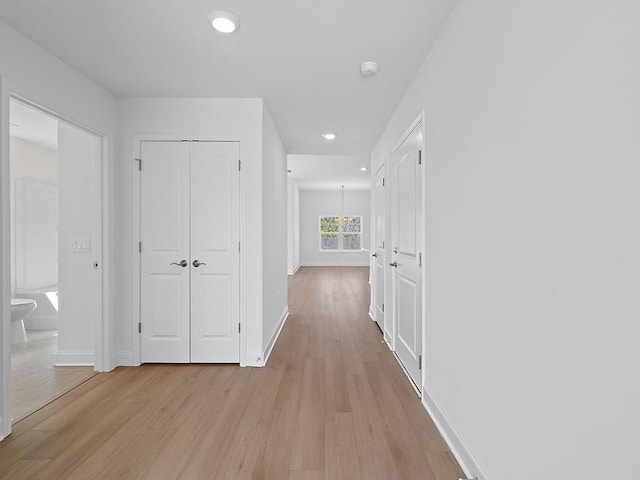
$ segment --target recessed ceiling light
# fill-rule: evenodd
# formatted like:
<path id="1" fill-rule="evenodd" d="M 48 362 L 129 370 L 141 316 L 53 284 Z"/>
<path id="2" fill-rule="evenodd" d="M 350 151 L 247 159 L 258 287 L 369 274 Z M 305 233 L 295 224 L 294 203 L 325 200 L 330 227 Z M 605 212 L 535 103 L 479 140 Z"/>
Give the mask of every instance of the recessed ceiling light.
<path id="1" fill-rule="evenodd" d="M 239 28 L 240 24 L 239 18 L 229 12 L 221 11 L 215 11 L 210 13 L 207 17 L 214 29 L 222 33 L 233 33 Z"/>
<path id="2" fill-rule="evenodd" d="M 336 134 L 334 133 L 325 133 L 321 135 L 327 140 L 334 140 L 336 138 Z"/>
<path id="3" fill-rule="evenodd" d="M 367 171 L 367 167 L 361 167 L 360 170 L 364 172 L 365 171 Z"/>

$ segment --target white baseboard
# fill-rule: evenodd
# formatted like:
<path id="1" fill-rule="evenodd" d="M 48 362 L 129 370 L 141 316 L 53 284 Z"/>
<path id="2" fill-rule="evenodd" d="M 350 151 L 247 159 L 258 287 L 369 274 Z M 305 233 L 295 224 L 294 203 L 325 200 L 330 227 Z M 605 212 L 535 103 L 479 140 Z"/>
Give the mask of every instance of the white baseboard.
<path id="1" fill-rule="evenodd" d="M 467 477 L 472 478 L 476 477 L 480 480 L 490 480 L 489 476 L 472 453 L 448 417 L 440 407 L 432 394 L 427 388 L 423 388 L 422 403 L 445 441 Z"/>
<path id="2" fill-rule="evenodd" d="M 131 351 L 119 351 L 116 356 L 116 366 L 140 366 L 140 364 L 135 361 L 135 354 Z"/>
<path id="3" fill-rule="evenodd" d="M 369 317 L 375 322 L 375 320 L 371 306 L 370 307 L 368 313 Z"/>
<path id="4" fill-rule="evenodd" d="M 288 305 L 283 312 L 278 325 L 275 329 L 263 355 L 262 366 L 266 365 L 271 353 L 282 330 L 288 318 L 289 313 Z"/>
<path id="5" fill-rule="evenodd" d="M 300 268 L 301 266 L 299 265 L 293 269 L 293 272 L 290 272 L 287 274 L 291 276 L 296 274 Z"/>
<path id="6" fill-rule="evenodd" d="M 58 367 L 67 366 L 94 366 L 95 359 L 95 355 L 93 351 L 59 351 L 56 353 L 54 365 Z"/>

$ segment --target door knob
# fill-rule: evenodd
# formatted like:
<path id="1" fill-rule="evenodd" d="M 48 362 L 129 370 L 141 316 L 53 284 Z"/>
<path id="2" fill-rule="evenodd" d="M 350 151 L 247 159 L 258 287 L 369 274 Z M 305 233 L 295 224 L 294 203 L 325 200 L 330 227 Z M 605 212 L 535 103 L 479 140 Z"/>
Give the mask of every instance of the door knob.
<path id="1" fill-rule="evenodd" d="M 395 268 L 398 268 L 398 263 L 399 262 L 395 261 L 389 264 L 389 265 Z"/>
<path id="2" fill-rule="evenodd" d="M 185 258 L 178 263 L 174 262 L 170 263 L 170 265 L 175 265 L 180 266 L 184 268 L 188 266 L 188 262 Z"/>
<path id="3" fill-rule="evenodd" d="M 374 258 L 378 256 L 378 254 L 377 253 L 373 253 L 372 256 L 373 258 L 374 256 Z"/>
<path id="4" fill-rule="evenodd" d="M 192 265 L 196 268 L 200 267 L 202 265 L 206 265 L 206 263 L 205 262 L 201 262 L 197 259 L 193 261 Z"/>

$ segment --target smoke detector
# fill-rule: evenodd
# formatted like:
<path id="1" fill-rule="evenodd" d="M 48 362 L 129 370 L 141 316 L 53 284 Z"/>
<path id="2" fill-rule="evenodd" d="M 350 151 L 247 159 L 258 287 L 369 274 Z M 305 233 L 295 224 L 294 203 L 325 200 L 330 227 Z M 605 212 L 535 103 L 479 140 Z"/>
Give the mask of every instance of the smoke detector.
<path id="1" fill-rule="evenodd" d="M 375 75 L 377 72 L 378 66 L 377 62 L 371 61 L 367 61 L 362 63 L 360 68 L 362 76 L 366 77 Z"/>

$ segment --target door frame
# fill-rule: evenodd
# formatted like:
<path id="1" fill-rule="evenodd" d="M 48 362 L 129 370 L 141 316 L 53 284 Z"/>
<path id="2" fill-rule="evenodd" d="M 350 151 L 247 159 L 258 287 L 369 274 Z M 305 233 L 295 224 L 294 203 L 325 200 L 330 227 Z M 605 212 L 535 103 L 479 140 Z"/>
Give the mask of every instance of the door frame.
<path id="1" fill-rule="evenodd" d="M 371 295 L 370 317 L 380 328 L 382 332 L 384 340 L 387 340 L 385 333 L 385 326 L 387 317 L 386 313 L 383 309 L 382 318 L 379 322 L 377 307 L 378 298 L 377 291 L 377 282 L 383 282 L 383 291 L 382 300 L 384 305 L 386 297 L 385 266 L 382 275 L 378 275 L 376 267 L 378 259 L 372 255 L 377 254 L 377 245 L 379 240 L 377 237 L 377 217 L 378 213 L 376 209 L 377 205 L 376 193 L 376 180 L 381 172 L 383 179 L 383 201 L 382 203 L 384 212 L 382 212 L 384 226 L 383 227 L 384 237 L 387 233 L 387 218 L 386 211 L 387 203 L 386 182 L 387 172 L 386 168 L 387 164 L 387 158 L 373 173 L 372 190 L 372 203 L 371 250 L 370 265 L 372 282 Z M 382 261 L 384 267 L 387 257 L 386 246 L 386 237 L 383 239 L 384 245 L 382 249 L 384 258 Z"/>
<path id="2" fill-rule="evenodd" d="M 133 342 L 134 363 L 141 366 L 141 337 L 138 331 L 138 324 L 141 320 L 141 269 L 140 256 L 137 246 L 141 238 L 141 171 L 137 160 L 141 155 L 141 142 L 146 141 L 171 142 L 190 141 L 223 142 L 239 142 L 240 160 L 245 166 L 247 137 L 243 135 L 232 138 L 222 138 L 211 134 L 197 135 L 191 134 L 138 134 L 133 136 L 133 159 L 131 159 L 132 177 L 132 234 L 133 256 L 131 261 L 134 266 L 132 288 L 134 317 L 130 325 Z M 241 326 L 240 337 L 240 366 L 247 366 L 247 323 L 246 319 L 247 311 L 247 249 L 241 247 L 239 257 L 239 321 Z M 242 245 L 247 245 L 247 199 L 246 176 L 242 168 L 239 173 L 239 238 Z"/>
<path id="3" fill-rule="evenodd" d="M 98 279 L 96 305 L 96 323 L 94 327 L 94 369 L 99 372 L 112 370 L 114 366 L 111 344 L 112 331 L 111 318 L 112 305 L 111 276 L 111 242 L 112 220 L 111 199 L 112 177 L 111 172 L 113 144 L 113 134 L 104 127 L 85 118 L 61 104 L 46 98 L 0 76 L 0 219 L 0 265 L 2 274 L 0 276 L 0 355 L 2 366 L 0 370 L 0 440 L 11 432 L 11 356 L 10 331 L 10 302 L 11 294 L 10 259 L 11 254 L 10 237 L 10 144 L 10 100 L 14 99 L 22 102 L 62 121 L 101 138 L 101 155 L 95 187 L 101 198 L 97 214 L 96 260 L 101 263 Z"/>
<path id="4" fill-rule="evenodd" d="M 422 186 L 422 197 L 421 201 L 423 221 L 421 227 L 421 239 L 418 247 L 422 253 L 421 281 L 422 309 L 421 315 L 422 327 L 422 364 L 420 384 L 420 389 L 416 388 L 408 373 L 403 369 L 408 378 L 409 382 L 421 399 L 425 389 L 426 377 L 426 356 L 427 350 L 426 337 L 426 307 L 427 303 L 426 284 L 427 261 L 426 246 L 426 227 L 427 223 L 426 210 L 426 200 L 427 196 L 426 183 L 426 174 L 427 168 L 425 111 L 421 110 L 419 114 L 403 133 L 393 147 L 388 161 L 392 161 L 393 155 L 416 128 L 420 129 L 422 137 L 421 147 L 422 155 L 422 165 L 420 182 Z M 385 275 L 386 285 L 391 287 L 385 289 L 385 297 L 390 307 L 385 306 L 385 320 L 392 324 L 392 337 L 386 341 L 391 349 L 395 354 L 396 346 L 396 334 L 397 328 L 396 307 L 397 295 L 392 270 L 389 264 L 385 261 Z M 393 168 L 388 168 L 386 177 L 391 190 L 386 195 L 386 209 L 385 228 L 387 239 L 385 251 L 386 258 L 391 258 L 390 253 L 392 234 L 391 214 L 393 210 L 393 198 L 397 189 L 397 180 L 393 173 Z M 391 319 L 386 315 L 387 311 L 391 313 Z M 397 361 L 402 364 L 396 356 Z"/>

